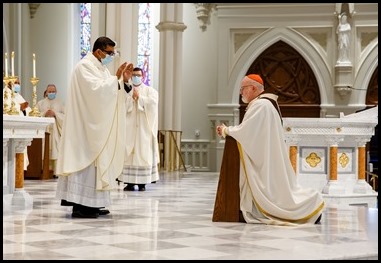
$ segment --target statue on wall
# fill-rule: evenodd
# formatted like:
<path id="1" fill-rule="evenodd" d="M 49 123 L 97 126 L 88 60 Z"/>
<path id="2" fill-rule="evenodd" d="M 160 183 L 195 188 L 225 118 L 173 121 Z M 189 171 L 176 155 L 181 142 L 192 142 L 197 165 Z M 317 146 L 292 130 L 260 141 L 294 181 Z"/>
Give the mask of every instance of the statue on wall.
<path id="1" fill-rule="evenodd" d="M 339 23 L 336 32 L 338 36 L 338 58 L 337 62 L 349 62 L 350 39 L 351 31 L 351 27 L 349 23 L 347 21 L 347 15 L 344 13 L 338 15 Z"/>

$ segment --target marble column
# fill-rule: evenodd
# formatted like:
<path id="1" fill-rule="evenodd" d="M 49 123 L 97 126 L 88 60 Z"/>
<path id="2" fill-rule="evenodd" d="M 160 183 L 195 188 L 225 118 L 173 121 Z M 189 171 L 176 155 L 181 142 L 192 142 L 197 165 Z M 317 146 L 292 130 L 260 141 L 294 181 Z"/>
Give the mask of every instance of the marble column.
<path id="1" fill-rule="evenodd" d="M 357 151 L 357 181 L 353 188 L 353 192 L 359 194 L 369 194 L 374 192 L 370 184 L 366 182 L 365 176 L 366 172 L 366 142 L 370 141 L 370 138 L 356 138 L 357 146 L 358 144 Z"/>
<path id="2" fill-rule="evenodd" d="M 15 186 L 15 190 L 22 189 L 24 186 L 24 153 L 16 153 L 16 169 L 15 174 L 16 172 Z"/>
<path id="3" fill-rule="evenodd" d="M 291 164 L 296 174 L 297 170 L 296 170 L 297 168 L 297 157 L 298 147 L 296 146 L 290 146 L 289 148 L 289 152 Z"/>
<path id="4" fill-rule="evenodd" d="M 337 181 L 337 146 L 330 146 L 329 151 L 330 152 L 329 157 L 330 160 L 329 165 L 329 180 L 332 181 Z"/>
<path id="5" fill-rule="evenodd" d="M 360 146 L 362 147 L 358 147 L 358 180 L 365 180 L 365 174 L 366 170 L 365 165 L 365 146 Z"/>
<path id="6" fill-rule="evenodd" d="M 289 158 L 294 171 L 297 176 L 298 154 L 298 146 L 301 139 L 299 136 L 291 134 L 288 134 L 288 132 L 291 132 L 291 128 L 286 128 L 286 135 L 285 133 L 286 144 L 288 145 L 289 149 Z"/>
<path id="7" fill-rule="evenodd" d="M 167 142 L 164 148 L 164 157 L 166 170 L 172 170 L 180 166 L 178 153 L 173 150 L 181 148 L 181 105 L 182 97 L 181 93 L 182 87 L 182 67 L 183 31 L 187 28 L 182 21 L 183 17 L 183 3 L 167 3 L 160 5 L 160 21 L 156 28 L 160 33 L 159 70 L 159 123 L 159 130 L 164 132 L 164 141 Z M 173 131 L 177 134 L 175 142 L 171 136 Z M 169 142 L 177 144 L 171 146 Z M 173 155 L 174 152 L 178 154 Z"/>
<path id="8" fill-rule="evenodd" d="M 183 31 L 187 28 L 183 22 L 183 3 L 169 3 L 160 5 L 160 22 L 156 27 L 160 33 L 159 70 L 159 98 L 160 102 L 159 113 L 159 130 L 168 130 L 181 131 L 181 104 L 182 98 L 181 94 L 182 86 L 182 66 L 183 35 Z"/>
<path id="9" fill-rule="evenodd" d="M 343 141 L 345 139 L 343 137 L 337 136 L 334 136 L 326 138 L 326 141 L 329 147 L 329 180 L 323 189 L 322 193 L 327 194 L 340 195 L 345 194 L 345 186 L 339 183 L 337 179 L 338 175 L 338 155 L 337 157 L 338 150 L 338 146 L 339 142 Z"/>

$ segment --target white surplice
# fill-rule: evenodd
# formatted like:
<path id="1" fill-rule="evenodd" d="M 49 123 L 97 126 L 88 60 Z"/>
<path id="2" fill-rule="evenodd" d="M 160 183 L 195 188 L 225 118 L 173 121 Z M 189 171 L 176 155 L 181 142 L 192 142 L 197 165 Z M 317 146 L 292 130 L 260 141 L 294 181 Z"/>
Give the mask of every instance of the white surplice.
<path id="1" fill-rule="evenodd" d="M 278 96 L 271 94 L 263 94 L 258 97 L 249 103 L 245 114 L 241 124 L 237 126 L 231 126 L 227 127 L 227 133 L 234 138 L 237 142 L 240 154 L 240 208 L 247 223 L 260 223 L 282 225 L 288 225 L 308 223 L 314 223 L 321 214 L 324 206 L 324 202 L 321 194 L 317 190 L 302 187 L 298 185 L 296 175 L 290 162 L 282 125 L 279 113 L 271 102 L 263 97 L 268 97 L 276 100 Z"/>
<path id="2" fill-rule="evenodd" d="M 118 91 L 118 86 L 123 87 L 123 81 L 117 79 L 116 75 L 111 75 L 109 71 L 92 53 L 88 53 L 75 67 L 67 95 L 66 108 L 57 163 L 57 175 L 61 175 L 57 187 L 56 197 L 72 202 L 94 207 L 105 206 L 109 204 L 109 191 L 116 186 L 116 177 L 122 172 L 124 159 L 125 129 L 125 92 L 123 88 Z M 95 180 L 88 180 L 87 176 L 93 176 Z"/>
<path id="3" fill-rule="evenodd" d="M 159 153 L 157 136 L 158 132 L 158 92 L 153 88 L 142 83 L 142 84 L 132 88 L 138 90 L 139 94 L 139 99 L 135 101 L 132 97 L 133 90 L 129 92 L 126 97 L 126 140 L 124 168 L 119 180 L 132 184 L 147 184 L 159 180 L 158 166 L 159 160 Z"/>

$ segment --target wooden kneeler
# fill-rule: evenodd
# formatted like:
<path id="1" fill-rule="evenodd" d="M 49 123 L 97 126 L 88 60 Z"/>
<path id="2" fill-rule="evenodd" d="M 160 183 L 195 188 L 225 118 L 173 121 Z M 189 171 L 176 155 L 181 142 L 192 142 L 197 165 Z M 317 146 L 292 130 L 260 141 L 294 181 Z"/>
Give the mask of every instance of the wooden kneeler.
<path id="1" fill-rule="evenodd" d="M 216 196 L 212 222 L 244 222 L 240 216 L 240 199 L 239 182 L 240 162 L 239 153 L 236 140 L 230 136 L 225 137 L 225 144 L 218 185 Z"/>

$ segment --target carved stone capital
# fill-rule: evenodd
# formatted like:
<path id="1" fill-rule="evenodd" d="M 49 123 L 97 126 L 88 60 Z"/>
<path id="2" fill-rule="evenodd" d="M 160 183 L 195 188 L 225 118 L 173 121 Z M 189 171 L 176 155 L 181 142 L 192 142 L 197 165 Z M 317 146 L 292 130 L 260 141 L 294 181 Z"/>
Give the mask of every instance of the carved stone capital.
<path id="1" fill-rule="evenodd" d="M 29 6 L 30 16 L 31 19 L 35 17 L 34 16 L 37 10 L 40 5 L 40 3 L 28 3 Z"/>
<path id="2" fill-rule="evenodd" d="M 341 142 L 344 141 L 344 136 L 340 135 L 341 136 L 330 135 L 325 137 L 325 141 L 329 147 L 331 147 L 338 146 L 340 141 Z"/>
<path id="3" fill-rule="evenodd" d="M 357 145 L 357 147 L 365 147 L 367 142 L 369 142 L 371 140 L 371 136 L 356 136 L 355 139 L 355 141 Z"/>
<path id="4" fill-rule="evenodd" d="M 170 22 L 166 21 L 168 22 L 161 22 L 155 27 L 160 31 L 158 32 L 167 31 L 179 31 L 183 32 L 187 27 L 184 23 L 174 22 Z"/>
<path id="5" fill-rule="evenodd" d="M 211 3 L 194 3 L 194 4 L 196 8 L 196 14 L 198 19 L 200 23 L 200 28 L 203 30 L 201 31 L 205 31 L 207 26 L 210 22 L 210 14 L 213 9 L 215 6 L 215 4 Z"/>
<path id="6" fill-rule="evenodd" d="M 289 135 L 285 134 L 285 140 L 287 145 L 292 146 L 298 146 L 298 145 L 301 140 L 300 136 L 296 135 Z"/>
<path id="7" fill-rule="evenodd" d="M 16 139 L 14 140 L 15 146 L 15 152 L 18 153 L 23 153 L 23 152 L 25 148 L 25 147 L 30 146 L 33 139 L 34 138 L 27 138 L 25 139 Z"/>

